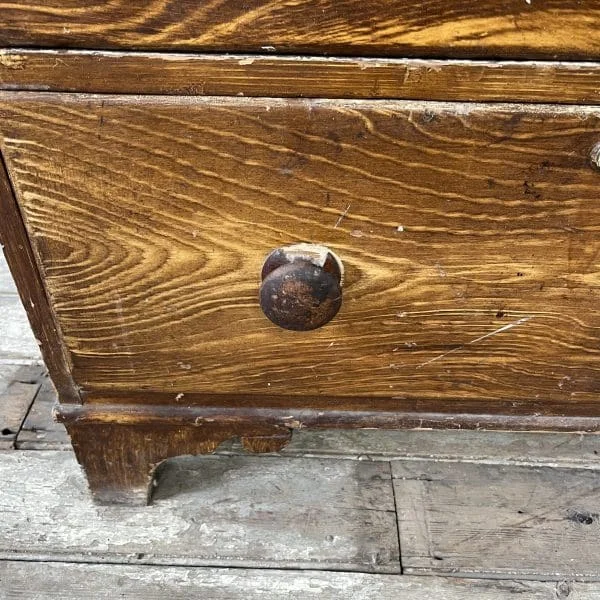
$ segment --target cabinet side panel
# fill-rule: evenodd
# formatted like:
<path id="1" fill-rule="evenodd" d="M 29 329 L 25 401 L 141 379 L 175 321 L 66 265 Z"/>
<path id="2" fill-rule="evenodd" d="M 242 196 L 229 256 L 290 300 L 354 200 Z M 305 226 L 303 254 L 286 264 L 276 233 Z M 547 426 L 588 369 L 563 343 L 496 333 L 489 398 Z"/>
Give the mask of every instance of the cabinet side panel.
<path id="1" fill-rule="evenodd" d="M 3 157 L 0 155 L 0 229 L 0 238 L 6 258 L 28 316 L 31 326 L 40 345 L 43 357 L 52 379 L 56 387 L 61 401 L 71 403 L 80 402 L 79 392 L 72 378 L 69 357 L 63 343 L 62 336 L 56 322 L 44 285 L 10 181 Z"/>

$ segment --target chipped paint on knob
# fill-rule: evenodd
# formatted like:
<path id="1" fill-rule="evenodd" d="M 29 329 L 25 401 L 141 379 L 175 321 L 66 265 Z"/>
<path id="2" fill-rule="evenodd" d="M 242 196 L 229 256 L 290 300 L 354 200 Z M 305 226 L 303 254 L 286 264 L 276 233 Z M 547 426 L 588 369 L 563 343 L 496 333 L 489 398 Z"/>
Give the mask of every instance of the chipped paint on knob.
<path id="1" fill-rule="evenodd" d="M 600 170 L 600 141 L 593 146 L 590 152 L 590 161 L 592 165 L 595 169 Z"/>
<path id="2" fill-rule="evenodd" d="M 326 247 L 309 244 L 297 244 L 277 249 L 268 256 L 262 270 L 262 282 L 260 290 L 260 305 L 265 315 L 275 324 L 285 329 L 300 331 L 306 331 L 318 328 L 330 321 L 338 312 L 342 303 L 343 266 L 338 257 Z"/>

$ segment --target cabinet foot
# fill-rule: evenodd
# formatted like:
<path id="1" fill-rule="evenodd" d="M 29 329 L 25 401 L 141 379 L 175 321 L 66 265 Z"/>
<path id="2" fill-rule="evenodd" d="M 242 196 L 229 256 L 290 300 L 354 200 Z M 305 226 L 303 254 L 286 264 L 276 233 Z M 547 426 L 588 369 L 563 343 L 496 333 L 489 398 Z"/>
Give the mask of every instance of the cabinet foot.
<path id="1" fill-rule="evenodd" d="M 221 423 L 216 419 L 209 423 L 205 421 L 173 425 L 156 420 L 150 423 L 91 423 L 75 419 L 71 420 L 62 418 L 65 422 L 77 458 L 85 473 L 95 504 L 105 504 L 147 505 L 151 499 L 153 478 L 157 466 L 166 459 L 182 455 L 192 455 L 212 453 L 223 441 L 239 436 L 245 449 L 254 452 L 274 452 L 284 448 L 292 434 L 287 428 L 271 425 Z"/>

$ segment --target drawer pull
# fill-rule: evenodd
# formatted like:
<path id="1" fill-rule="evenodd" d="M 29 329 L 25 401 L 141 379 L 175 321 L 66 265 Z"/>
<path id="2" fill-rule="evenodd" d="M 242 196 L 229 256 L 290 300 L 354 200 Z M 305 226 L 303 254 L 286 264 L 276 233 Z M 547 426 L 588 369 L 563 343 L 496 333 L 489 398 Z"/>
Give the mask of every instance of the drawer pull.
<path id="1" fill-rule="evenodd" d="M 305 331 L 319 328 L 331 320 L 341 308 L 342 300 L 343 265 L 334 253 L 324 246 L 309 244 L 297 244 L 276 249 L 267 257 L 261 273 L 260 304 L 265 315 L 275 324 L 285 329 L 299 331 Z"/>
<path id="2" fill-rule="evenodd" d="M 600 170 L 600 142 L 597 142 L 592 148 L 590 152 L 590 160 L 591 164 L 596 170 Z"/>

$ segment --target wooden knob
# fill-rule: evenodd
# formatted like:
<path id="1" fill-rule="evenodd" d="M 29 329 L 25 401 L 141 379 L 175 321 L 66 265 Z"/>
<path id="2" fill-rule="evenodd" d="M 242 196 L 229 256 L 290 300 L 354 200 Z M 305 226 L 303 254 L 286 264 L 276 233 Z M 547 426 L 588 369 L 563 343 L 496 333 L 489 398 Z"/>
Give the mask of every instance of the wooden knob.
<path id="1" fill-rule="evenodd" d="M 600 171 L 600 142 L 595 144 L 592 148 L 590 152 L 590 162 L 593 168 Z"/>
<path id="2" fill-rule="evenodd" d="M 338 312 L 342 303 L 342 290 L 343 268 L 338 258 L 327 247 L 309 244 L 298 244 L 277 249 L 267 257 L 262 270 L 262 283 L 260 289 L 260 305 L 265 315 L 275 324 L 285 329 L 299 331 L 306 331 L 318 328 L 330 321 Z"/>

